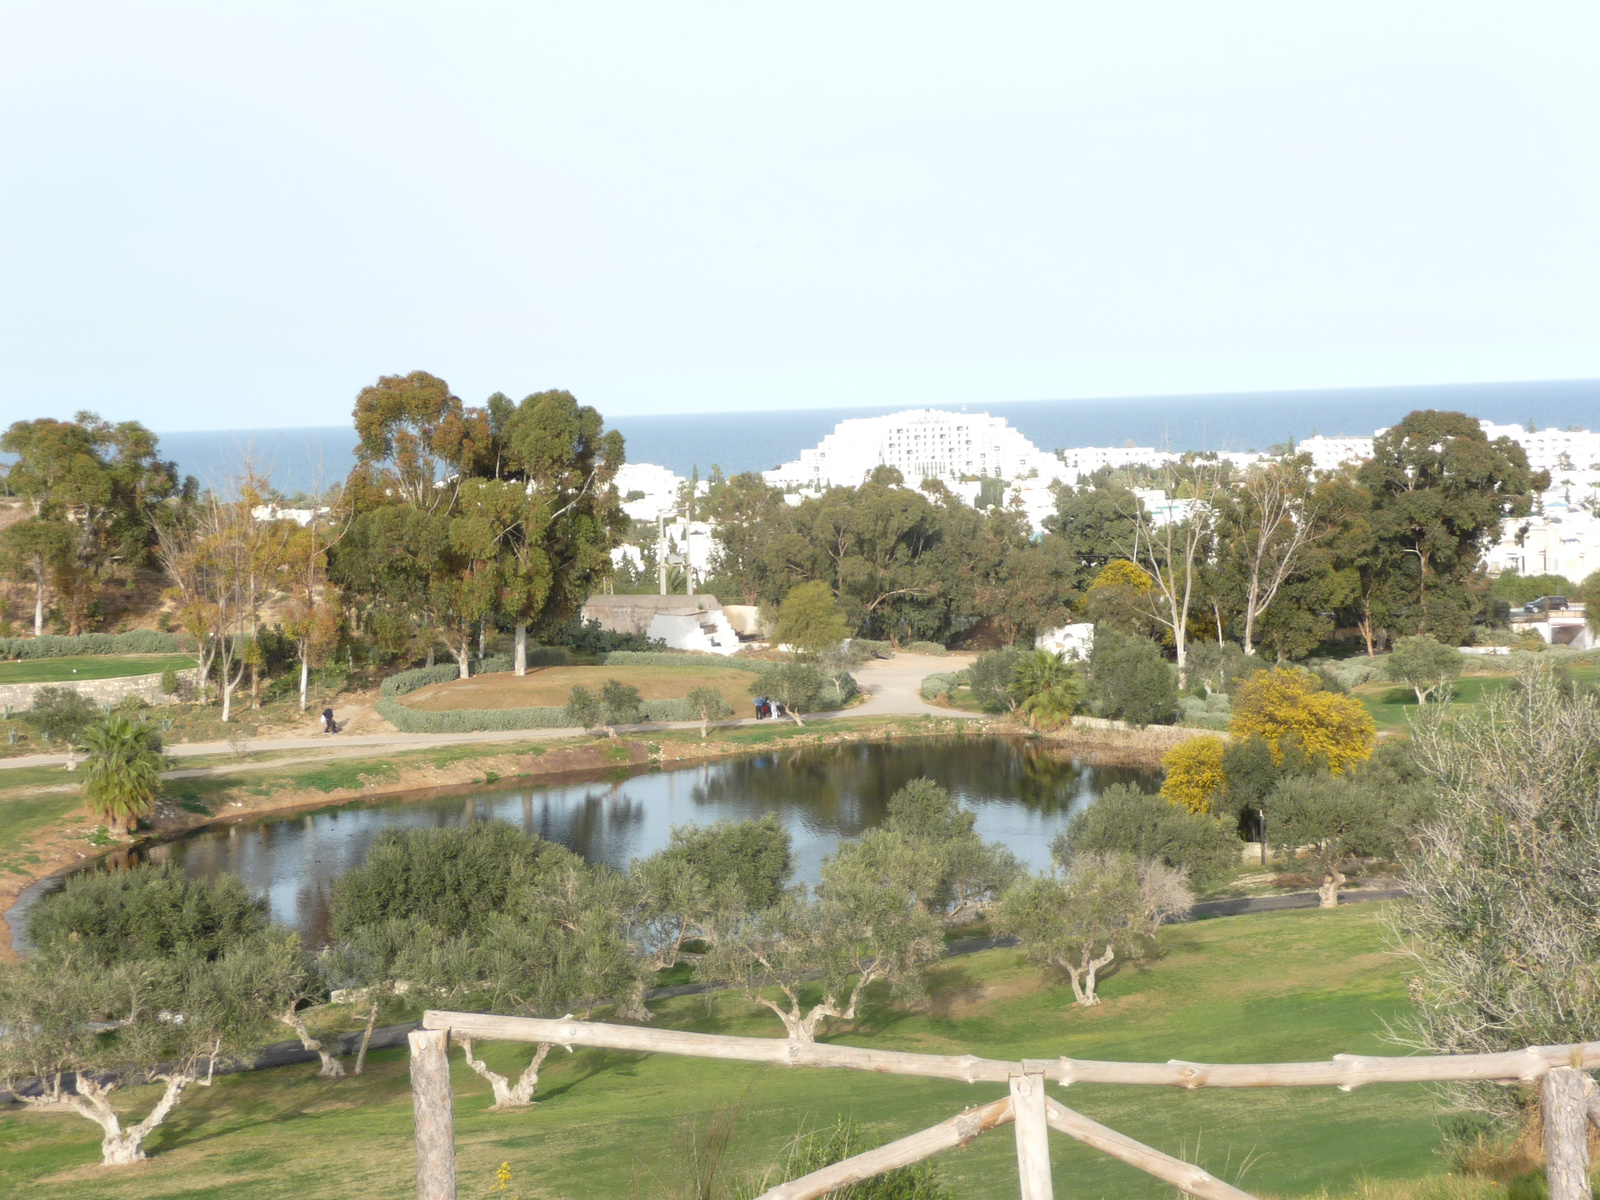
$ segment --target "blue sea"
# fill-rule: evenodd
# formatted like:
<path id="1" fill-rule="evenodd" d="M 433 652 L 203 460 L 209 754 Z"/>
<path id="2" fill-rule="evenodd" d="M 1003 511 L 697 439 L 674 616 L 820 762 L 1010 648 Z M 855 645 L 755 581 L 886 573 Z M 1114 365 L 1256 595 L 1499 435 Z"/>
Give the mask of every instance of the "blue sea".
<path id="1" fill-rule="evenodd" d="M 1565 381 L 994 403 L 963 406 L 1004 418 L 1042 449 L 1133 444 L 1184 450 L 1256 450 L 1317 434 L 1369 435 L 1417 408 L 1451 409 L 1502 423 L 1533 423 L 1540 427 L 1593 427 L 1600 422 L 1600 380 Z M 697 466 L 703 478 L 715 464 L 727 473 L 773 468 L 819 442 L 840 420 L 899 411 L 908 405 L 867 408 L 827 408 L 760 412 L 618 417 L 611 423 L 625 435 L 628 461 L 657 463 L 685 475 Z M 349 469 L 356 438 L 350 426 L 243 431 L 161 433 L 161 451 L 206 485 L 226 481 L 248 454 L 282 492 L 292 493 L 342 479 Z"/>

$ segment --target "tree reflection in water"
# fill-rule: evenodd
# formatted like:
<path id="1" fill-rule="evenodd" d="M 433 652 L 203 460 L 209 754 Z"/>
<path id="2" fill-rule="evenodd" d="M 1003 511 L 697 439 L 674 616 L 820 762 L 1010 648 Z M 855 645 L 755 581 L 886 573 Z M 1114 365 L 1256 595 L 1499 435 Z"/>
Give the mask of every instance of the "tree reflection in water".
<path id="1" fill-rule="evenodd" d="M 122 861 L 173 859 L 192 875 L 209 876 L 229 870 L 269 898 L 275 918 L 294 925 L 315 943 L 325 938 L 329 890 L 336 876 L 363 861 L 372 842 L 383 829 L 449 826 L 484 819 L 503 820 L 566 846 L 586 859 L 620 868 L 666 844 L 673 826 L 776 815 L 793 837 L 796 880 L 815 882 L 825 855 L 883 820 L 889 795 L 914 777 L 931 776 L 977 814 L 976 830 L 986 839 L 1001 842 L 1030 867 L 1047 865 L 1049 843 L 1075 810 L 1115 782 L 1138 782 L 1153 790 L 1159 777 L 1137 769 L 1092 767 L 1051 754 L 1039 741 L 951 738 L 805 748 L 661 771 L 650 770 L 535 786 L 480 788 L 461 794 L 388 797 L 374 802 L 214 827 Z"/>

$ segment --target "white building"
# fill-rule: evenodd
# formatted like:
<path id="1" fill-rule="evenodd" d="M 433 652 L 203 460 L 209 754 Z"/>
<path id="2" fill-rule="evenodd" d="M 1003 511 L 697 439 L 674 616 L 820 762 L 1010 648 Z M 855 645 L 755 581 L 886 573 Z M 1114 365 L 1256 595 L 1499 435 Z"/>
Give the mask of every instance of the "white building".
<path id="1" fill-rule="evenodd" d="M 648 463 L 625 463 L 618 471 L 613 484 L 623 501 L 623 511 L 634 520 L 654 521 L 662 511 L 670 512 L 677 507 L 680 487 L 687 481 L 665 467 Z"/>
<path id="2" fill-rule="evenodd" d="M 1064 464 L 1052 454 L 1041 451 L 1005 421 L 985 414 L 918 409 L 877 417 L 846 419 L 814 449 L 801 451 L 800 458 L 763 474 L 769 483 L 788 492 L 837 486 L 857 487 L 880 465 L 897 469 L 911 487 L 933 478 L 951 487 L 965 478 L 992 478 L 1012 480 L 1028 477 L 1047 479 L 1071 477 Z"/>

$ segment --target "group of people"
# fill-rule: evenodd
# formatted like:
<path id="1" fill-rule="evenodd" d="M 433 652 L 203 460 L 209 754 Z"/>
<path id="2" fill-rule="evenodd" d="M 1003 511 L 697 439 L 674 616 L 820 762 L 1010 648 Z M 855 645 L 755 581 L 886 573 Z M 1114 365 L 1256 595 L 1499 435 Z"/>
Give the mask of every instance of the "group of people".
<path id="1" fill-rule="evenodd" d="M 763 697 L 756 697 L 754 703 L 756 720 L 767 719 L 786 715 L 782 703 Z"/>

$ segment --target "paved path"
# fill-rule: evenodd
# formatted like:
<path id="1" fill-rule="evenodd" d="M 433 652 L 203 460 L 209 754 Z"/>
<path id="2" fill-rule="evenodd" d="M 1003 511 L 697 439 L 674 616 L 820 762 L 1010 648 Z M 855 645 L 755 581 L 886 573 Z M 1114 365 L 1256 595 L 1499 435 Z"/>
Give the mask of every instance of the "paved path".
<path id="1" fill-rule="evenodd" d="M 272 766 L 360 755 L 373 748 L 422 749 L 452 745 L 559 739 L 581 732 L 573 728 L 431 734 L 399 733 L 321 735 L 317 734 L 251 739 L 242 744 L 244 753 L 299 751 L 315 751 L 306 757 L 273 760 Z M 930 715 L 961 719 L 980 716 L 930 705 L 920 697 L 920 683 L 930 673 L 960 669 L 968 658 L 902 654 L 886 660 L 873 660 L 854 672 L 866 701 L 849 709 L 810 715 L 806 722 L 842 717 L 901 715 Z M 226 741 L 172 744 L 164 750 L 172 758 L 234 755 L 239 748 Z M 43 754 L 0 759 L 0 770 L 44 766 L 64 766 L 68 760 L 65 754 Z M 244 762 L 165 774 L 167 778 L 253 770 L 269 764 Z M 699 729 L 698 721 L 618 726 L 619 733 L 646 733 L 668 729 Z M 754 725 L 754 717 L 712 724 L 718 728 Z"/>

